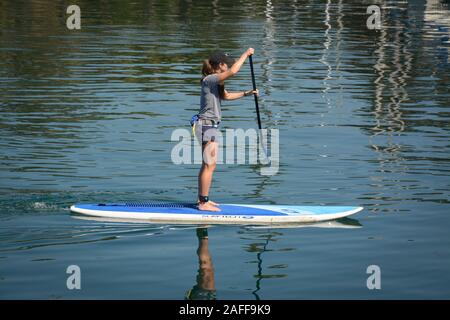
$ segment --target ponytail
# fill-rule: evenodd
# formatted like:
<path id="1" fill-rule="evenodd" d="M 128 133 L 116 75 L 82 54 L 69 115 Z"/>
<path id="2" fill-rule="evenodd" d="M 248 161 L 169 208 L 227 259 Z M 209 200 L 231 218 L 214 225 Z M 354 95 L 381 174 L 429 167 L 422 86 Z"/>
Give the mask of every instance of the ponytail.
<path id="1" fill-rule="evenodd" d="M 203 61 L 202 73 L 203 77 L 205 77 L 209 75 L 214 73 L 214 69 L 210 63 L 208 58 Z"/>
<path id="2" fill-rule="evenodd" d="M 205 77 L 211 74 L 215 73 L 215 69 L 211 64 L 208 58 L 203 61 L 202 72 L 202 77 L 200 81 L 201 83 Z M 221 99 L 224 99 L 225 93 L 225 88 L 223 84 L 219 84 L 218 87 L 219 91 L 219 95 Z"/>

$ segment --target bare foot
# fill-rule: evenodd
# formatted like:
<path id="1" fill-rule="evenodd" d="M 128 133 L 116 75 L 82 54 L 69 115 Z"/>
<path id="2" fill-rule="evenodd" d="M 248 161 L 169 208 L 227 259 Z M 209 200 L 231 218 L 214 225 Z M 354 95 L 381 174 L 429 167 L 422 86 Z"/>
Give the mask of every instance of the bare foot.
<path id="1" fill-rule="evenodd" d="M 211 202 L 212 205 L 217 206 L 221 206 L 219 204 L 214 202 L 210 200 L 208 201 Z"/>
<path id="2" fill-rule="evenodd" d="M 198 203 L 198 209 L 204 211 L 210 211 L 217 212 L 221 211 L 221 210 L 212 204 L 211 201 L 207 201 L 209 202 L 203 202 Z"/>
<path id="3" fill-rule="evenodd" d="M 216 203 L 211 200 L 208 201 L 208 202 L 215 206 L 220 206 L 220 204 Z M 197 204 L 201 203 L 199 202 L 201 201 L 197 200 Z"/>

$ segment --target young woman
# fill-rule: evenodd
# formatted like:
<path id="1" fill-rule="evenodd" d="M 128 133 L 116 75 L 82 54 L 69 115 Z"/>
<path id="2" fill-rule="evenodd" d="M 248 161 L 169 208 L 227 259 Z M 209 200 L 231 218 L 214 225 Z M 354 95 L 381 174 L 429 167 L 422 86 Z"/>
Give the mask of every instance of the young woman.
<path id="1" fill-rule="evenodd" d="M 224 81 L 236 74 L 240 69 L 247 58 L 254 53 L 254 49 L 249 47 L 236 62 L 223 52 L 214 52 L 203 64 L 201 86 L 200 111 L 191 121 L 196 136 L 202 146 L 203 158 L 203 162 L 198 177 L 198 209 L 208 211 L 220 211 L 217 204 L 209 199 L 209 190 L 211 185 L 213 173 L 215 169 L 218 150 L 218 143 L 216 138 L 218 137 L 218 128 L 221 121 L 221 100 L 233 100 L 254 94 L 259 94 L 257 90 L 252 90 L 237 92 L 228 92 L 224 86 Z"/>

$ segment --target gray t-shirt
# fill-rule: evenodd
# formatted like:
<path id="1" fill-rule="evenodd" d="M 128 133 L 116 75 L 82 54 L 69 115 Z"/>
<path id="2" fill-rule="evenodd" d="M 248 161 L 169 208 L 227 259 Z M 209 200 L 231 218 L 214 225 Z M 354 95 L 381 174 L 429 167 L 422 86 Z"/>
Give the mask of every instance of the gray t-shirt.
<path id="1" fill-rule="evenodd" d="M 205 76 L 201 82 L 201 85 L 200 110 L 198 114 L 200 119 L 204 119 L 213 120 L 217 122 L 221 122 L 221 103 L 219 91 L 219 83 L 218 76 L 215 74 Z"/>

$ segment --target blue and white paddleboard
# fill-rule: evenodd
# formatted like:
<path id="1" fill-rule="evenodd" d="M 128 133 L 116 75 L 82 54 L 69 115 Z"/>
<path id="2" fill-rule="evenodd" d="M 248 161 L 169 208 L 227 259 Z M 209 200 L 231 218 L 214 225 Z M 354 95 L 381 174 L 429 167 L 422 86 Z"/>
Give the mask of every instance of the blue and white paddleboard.
<path id="1" fill-rule="evenodd" d="M 175 203 L 112 203 L 110 204 L 77 204 L 70 207 L 70 211 L 91 216 L 103 217 L 148 220 L 150 221 L 167 222 L 206 223 L 219 224 L 271 224 L 294 223 L 306 223 L 332 220 L 348 216 L 363 210 L 363 207 L 337 206 L 302 206 L 280 205 L 256 205 L 222 204 L 219 207 L 221 212 L 202 211 L 198 210 L 195 204 Z"/>

